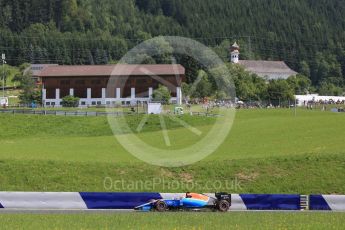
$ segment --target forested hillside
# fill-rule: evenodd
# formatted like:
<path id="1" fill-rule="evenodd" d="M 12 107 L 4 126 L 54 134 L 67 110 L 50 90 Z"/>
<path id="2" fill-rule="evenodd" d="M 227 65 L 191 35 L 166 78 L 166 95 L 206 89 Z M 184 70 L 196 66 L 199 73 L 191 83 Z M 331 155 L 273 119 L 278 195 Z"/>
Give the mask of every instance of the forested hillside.
<path id="1" fill-rule="evenodd" d="M 10 64 L 18 65 L 24 62 L 39 63 L 84 64 L 100 64 L 118 60 L 130 48 L 141 41 L 157 35 L 179 35 L 194 38 L 214 48 L 225 60 L 230 42 L 238 40 L 242 48 L 242 59 L 258 59 L 285 60 L 291 67 L 309 77 L 316 86 L 324 81 L 343 87 L 345 72 L 345 0 L 301 0 L 297 1 L 279 0 L 142 0 L 0 0 L 0 51 L 6 53 Z"/>

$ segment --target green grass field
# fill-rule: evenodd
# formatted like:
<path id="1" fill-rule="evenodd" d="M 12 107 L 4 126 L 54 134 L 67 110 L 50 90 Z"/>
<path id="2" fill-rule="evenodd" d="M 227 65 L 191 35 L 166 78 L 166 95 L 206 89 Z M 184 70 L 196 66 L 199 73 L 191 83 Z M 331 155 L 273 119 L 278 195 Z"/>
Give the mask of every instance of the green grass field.
<path id="1" fill-rule="evenodd" d="M 138 229 L 147 230 L 156 229 L 179 230 L 230 229 L 295 229 L 311 230 L 324 229 L 343 229 L 345 214 L 341 213 L 247 213 L 236 212 L 227 214 L 219 213 L 167 213 L 163 215 L 159 213 L 136 213 L 104 214 L 72 214 L 68 215 L 52 214 L 47 215 L 43 214 L 18 214 L 4 215 L 0 216 L 2 229 Z"/>
<path id="2" fill-rule="evenodd" d="M 192 165 L 176 168 L 165 168 L 146 164 L 127 153 L 114 137 L 106 117 L 65 117 L 53 116 L 0 114 L 0 191 L 136 191 L 183 192 L 188 191 L 205 192 L 226 191 L 234 193 L 252 193 L 345 194 L 344 176 L 345 172 L 345 114 L 316 111 L 298 110 L 296 118 L 292 110 L 241 110 L 237 112 L 233 127 L 225 142 L 210 157 Z M 17 228 L 40 229 L 50 228 L 53 224 L 56 229 L 70 228 L 85 229 L 99 228 L 104 229 L 160 229 L 163 225 L 165 229 L 228 229 L 229 224 L 236 229 L 341 229 L 344 224 L 344 213 L 234 213 L 222 215 L 211 213 L 190 213 L 186 214 L 170 213 L 162 218 L 160 214 L 56 215 L 1 215 L 0 220 L 4 228 Z M 198 137 L 192 134 L 178 123 L 166 118 L 166 124 L 173 146 L 165 147 L 159 123 L 158 117 L 151 117 L 139 135 L 141 139 L 163 148 L 181 148 L 198 141 Z M 205 133 L 209 130 L 216 118 L 196 117 L 185 115 L 182 119 Z M 127 121 L 131 130 L 135 130 L 142 117 L 130 116 Z M 128 135 L 120 130 L 115 135 Z M 260 226 L 255 225 L 260 222 Z"/>
<path id="3" fill-rule="evenodd" d="M 2 169 L 0 173 L 0 190 L 23 191 L 109 191 L 104 186 L 104 179 L 109 176 L 113 180 L 123 180 L 127 182 L 160 179 L 168 183 L 181 182 L 181 186 L 175 189 L 165 186 L 163 182 L 155 187 L 144 188 L 147 191 L 176 192 L 187 188 L 185 182 L 198 182 L 195 190 L 205 192 L 214 192 L 215 187 L 206 188 L 207 181 L 218 180 L 224 182 L 237 180 L 241 184 L 240 188 L 231 188 L 231 192 L 265 193 L 269 192 L 292 193 L 345 193 L 345 185 L 342 179 L 345 172 L 345 144 L 343 140 L 345 123 L 344 114 L 314 111 L 298 111 L 298 116 L 294 117 L 291 110 L 242 110 L 237 113 L 233 127 L 225 142 L 218 148 L 216 152 L 201 162 L 181 168 L 163 168 L 146 164 L 126 152 L 113 136 L 108 124 L 106 117 L 73 117 L 14 115 L 0 115 L 0 164 Z M 181 147 L 197 141 L 197 137 L 191 135 L 189 131 L 170 120 L 166 119 L 173 146 L 171 148 Z M 153 117 L 139 135 L 142 139 L 163 147 L 164 142 L 160 129 L 158 118 Z M 213 124 L 214 118 L 186 116 L 182 119 L 205 132 Z M 131 128 L 135 129 L 140 118 L 132 116 L 127 119 Z M 136 188 L 125 187 L 121 190 L 136 191 Z M 218 189 L 229 189 L 223 185 Z M 127 135 L 120 132 L 117 135 Z M 112 188 L 117 191 L 122 189 Z"/>

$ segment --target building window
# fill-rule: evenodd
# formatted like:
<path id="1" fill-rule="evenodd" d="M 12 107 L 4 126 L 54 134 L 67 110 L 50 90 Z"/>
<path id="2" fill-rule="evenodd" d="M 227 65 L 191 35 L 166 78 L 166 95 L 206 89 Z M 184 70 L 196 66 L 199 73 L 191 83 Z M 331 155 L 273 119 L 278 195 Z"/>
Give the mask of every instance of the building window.
<path id="1" fill-rule="evenodd" d="M 93 80 L 90 82 L 94 85 L 98 85 L 101 84 L 101 80 Z"/>
<path id="2" fill-rule="evenodd" d="M 119 87 L 125 87 L 127 80 L 128 79 L 119 79 L 118 84 Z"/>
<path id="3" fill-rule="evenodd" d="M 110 80 L 109 78 L 108 84 L 115 85 L 116 83 L 116 79 L 112 78 Z"/>
<path id="4" fill-rule="evenodd" d="M 75 88 L 74 91 L 74 96 L 76 97 L 83 98 L 87 98 L 87 89 L 86 89 L 82 87 L 78 88 Z"/>
<path id="5" fill-rule="evenodd" d="M 84 85 L 85 83 L 85 81 L 83 80 L 77 80 L 76 79 L 75 84 L 80 85 Z"/>
<path id="6" fill-rule="evenodd" d="M 56 90 L 55 88 L 46 88 L 46 99 L 55 99 L 55 98 L 56 94 L 55 96 Z"/>
<path id="7" fill-rule="evenodd" d="M 136 82 L 138 84 L 146 84 L 147 83 L 147 79 L 137 79 Z"/>
<path id="8" fill-rule="evenodd" d="M 60 83 L 62 85 L 70 85 L 70 80 L 61 80 Z"/>

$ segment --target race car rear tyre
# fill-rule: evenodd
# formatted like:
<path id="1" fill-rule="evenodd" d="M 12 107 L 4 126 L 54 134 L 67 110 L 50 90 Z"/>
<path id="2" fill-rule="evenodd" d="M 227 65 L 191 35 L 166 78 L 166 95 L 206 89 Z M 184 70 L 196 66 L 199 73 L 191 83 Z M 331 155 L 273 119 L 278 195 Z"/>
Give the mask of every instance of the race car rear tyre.
<path id="1" fill-rule="evenodd" d="M 158 201 L 157 201 L 155 205 L 155 209 L 159 212 L 163 212 L 167 210 L 167 206 L 166 202 L 165 202 L 161 200 L 160 200 Z"/>
<path id="2" fill-rule="evenodd" d="M 230 207 L 230 203 L 226 200 L 220 200 L 218 203 L 217 207 L 219 211 L 223 212 L 227 212 L 228 211 Z"/>

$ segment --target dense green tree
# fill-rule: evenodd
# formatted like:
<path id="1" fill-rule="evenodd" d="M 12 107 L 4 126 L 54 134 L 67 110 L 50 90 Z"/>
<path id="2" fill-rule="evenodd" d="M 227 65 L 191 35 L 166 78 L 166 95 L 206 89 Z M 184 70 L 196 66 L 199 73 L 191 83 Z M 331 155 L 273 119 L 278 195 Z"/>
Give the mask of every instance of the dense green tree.
<path id="1" fill-rule="evenodd" d="M 212 95 L 212 85 L 206 72 L 202 70 L 200 70 L 198 74 L 197 80 L 191 85 L 190 92 L 189 92 L 191 97 L 196 98 L 202 99 L 208 97 Z"/>
<path id="2" fill-rule="evenodd" d="M 33 103 L 41 103 L 41 91 L 40 89 L 36 87 L 34 80 L 32 78 L 32 74 L 30 70 L 28 68 L 29 64 L 24 64 L 19 67 L 20 72 L 14 76 L 13 81 L 18 82 L 20 83 L 19 87 L 21 88 L 21 92 L 19 96 L 20 102 L 27 105 Z"/>
<path id="3" fill-rule="evenodd" d="M 333 96 L 341 96 L 343 95 L 344 89 L 335 85 L 332 83 L 331 83 L 324 81 L 325 82 L 321 82 L 318 91 L 320 95 Z"/>
<path id="4" fill-rule="evenodd" d="M 182 94 L 185 99 L 188 99 L 190 95 L 191 85 L 190 85 L 185 82 L 183 82 L 181 86 Z"/>
<path id="5" fill-rule="evenodd" d="M 309 65 L 306 61 L 302 61 L 300 65 L 301 65 L 300 68 L 300 74 L 301 74 L 308 77 L 309 79 L 311 75 L 311 71 Z"/>
<path id="6" fill-rule="evenodd" d="M 311 80 L 305 76 L 299 74 L 296 76 L 292 76 L 287 79 L 287 81 L 290 86 L 294 91 L 295 94 L 299 94 L 298 95 L 311 93 Z"/>
<path id="7" fill-rule="evenodd" d="M 169 102 L 171 98 L 171 93 L 167 87 L 162 85 L 159 85 L 158 89 L 157 89 L 153 91 L 152 100 L 156 102 L 159 102 L 163 104 L 169 104 Z"/>
<path id="8" fill-rule="evenodd" d="M 319 52 L 317 52 L 313 64 L 311 71 L 312 73 L 312 79 L 315 84 L 317 84 L 325 80 L 327 80 L 332 83 L 336 85 L 340 86 L 344 84 L 344 81 L 341 66 L 339 62 L 337 60 L 335 55 L 333 54 L 325 54 L 325 55 Z"/>
<path id="9" fill-rule="evenodd" d="M 61 105 L 64 107 L 78 107 L 79 105 L 80 98 L 72 96 L 68 95 L 70 96 L 66 96 L 62 98 L 62 100 Z"/>
<path id="10" fill-rule="evenodd" d="M 270 80 L 269 83 L 267 91 L 270 100 L 279 101 L 284 101 L 293 100 L 294 98 L 294 93 L 292 88 L 291 88 L 286 80 L 278 79 L 280 80 Z"/>
<path id="11" fill-rule="evenodd" d="M 234 79 L 237 73 L 238 73 L 236 69 L 236 68 L 241 66 L 239 66 L 228 63 L 228 64 L 218 66 L 207 70 L 208 75 L 209 77 L 208 79 L 212 85 L 212 94 L 214 94 L 215 98 L 218 99 L 222 100 L 227 99 L 235 99 L 235 94 L 236 94 L 235 90 Z M 238 68 L 243 71 L 243 68 Z"/>
<path id="12" fill-rule="evenodd" d="M 267 84 L 265 80 L 256 75 L 249 72 L 245 71 L 243 67 L 239 65 L 229 65 L 230 74 L 232 79 L 233 79 L 236 91 L 236 95 L 239 99 L 244 101 L 255 100 L 263 100 L 267 99 Z"/>
<path id="13" fill-rule="evenodd" d="M 197 78 L 199 70 L 202 69 L 202 66 L 192 57 L 187 54 L 184 54 L 179 61 L 179 63 L 182 63 L 186 70 L 185 74 L 186 80 L 186 82 L 190 84 L 194 82 Z"/>
<path id="14" fill-rule="evenodd" d="M 220 57 L 227 61 L 229 45 L 236 39 L 241 47 L 241 58 L 246 59 L 285 60 L 290 67 L 311 79 L 315 87 L 325 80 L 339 87 L 344 87 L 345 67 L 345 16 L 345 5 L 343 0 L 334 0 L 330 1 L 318 0 L 313 1 L 307 0 L 294 1 L 278 0 L 246 0 L 200 0 L 197 4 L 192 0 L 77 0 L 0 0 L 0 51 L 7 54 L 9 64 L 18 66 L 25 62 L 71 64 L 100 64 L 119 59 L 131 48 L 146 39 L 161 35 L 177 35 L 191 37 L 209 46 L 213 47 Z M 200 68 L 188 57 L 177 57 L 178 61 L 186 66 L 188 83 L 193 82 Z M 162 57 L 153 57 L 156 63 L 167 63 L 171 61 L 167 56 Z"/>

